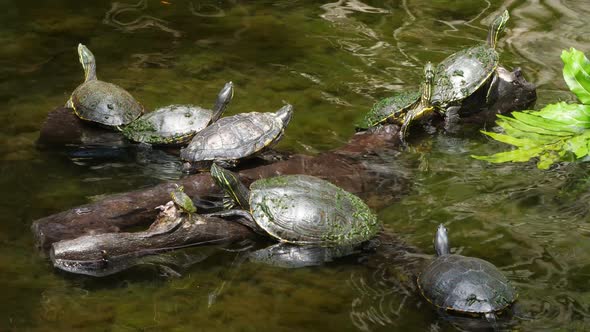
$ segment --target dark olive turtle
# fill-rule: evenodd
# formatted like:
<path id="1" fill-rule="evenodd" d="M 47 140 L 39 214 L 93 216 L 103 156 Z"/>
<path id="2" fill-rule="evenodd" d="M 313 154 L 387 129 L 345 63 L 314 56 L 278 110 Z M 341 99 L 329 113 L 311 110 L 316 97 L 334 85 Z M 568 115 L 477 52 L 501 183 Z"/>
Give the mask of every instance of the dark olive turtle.
<path id="1" fill-rule="evenodd" d="M 422 117 L 434 109 L 431 105 L 430 100 L 432 95 L 434 80 L 434 68 L 429 61 L 424 68 L 424 81 L 421 88 L 421 92 L 402 92 L 392 97 L 386 98 L 375 104 L 371 110 L 357 126 L 357 130 L 362 130 L 382 124 L 391 123 L 401 125 L 400 138 L 404 141 L 407 134 L 407 130 L 411 122 Z"/>
<path id="2" fill-rule="evenodd" d="M 171 192 L 170 194 L 173 201 L 182 211 L 189 214 L 196 213 L 197 210 L 193 202 L 189 196 L 184 192 L 183 186 L 179 186 L 177 185 L 176 189 Z"/>
<path id="3" fill-rule="evenodd" d="M 131 140 L 136 142 L 160 145 L 175 145 L 187 143 L 195 134 L 219 119 L 222 114 L 233 97 L 233 86 L 232 82 L 228 82 L 219 93 L 215 104 L 212 110 L 204 109 L 198 106 L 190 105 L 172 105 L 158 109 L 153 112 L 144 115 L 127 126 L 122 131 L 124 136 Z"/>
<path id="4" fill-rule="evenodd" d="M 422 273 L 418 278 L 418 285 L 422 294 L 430 303 L 439 308 L 460 313 L 481 314 L 489 318 L 495 317 L 495 313 L 503 311 L 516 300 L 517 294 L 515 290 L 499 269 L 492 264 L 479 258 L 469 257 L 454 254 L 450 254 L 448 237 L 446 228 L 440 224 L 435 237 L 434 244 L 438 256 Z"/>
<path id="5" fill-rule="evenodd" d="M 491 80 L 490 88 L 486 95 L 487 97 L 491 88 L 497 80 L 495 72 L 499 62 L 499 55 L 495 49 L 499 35 L 504 29 L 509 18 L 508 10 L 504 12 L 494 19 L 489 28 L 487 39 L 487 43 L 477 46 L 465 49 L 451 55 L 444 60 L 437 66 L 435 75 L 436 77 L 431 103 L 440 111 L 444 113 L 448 112 L 453 115 L 459 110 L 461 102 L 479 89 Z"/>
<path id="6" fill-rule="evenodd" d="M 220 119 L 196 134 L 187 147 L 181 150 L 180 157 L 187 162 L 184 167 L 186 171 L 208 169 L 213 161 L 223 164 L 229 167 L 236 165 L 239 159 L 245 158 L 256 154 L 278 142 L 282 136 L 292 116 L 293 108 L 290 104 L 273 113 L 261 113 L 257 112 L 243 113 Z"/>
<path id="7" fill-rule="evenodd" d="M 250 226 L 262 233 L 284 242 L 299 244 L 310 244 L 330 246 L 342 246 L 359 244 L 374 237 L 381 228 L 379 221 L 366 204 L 358 197 L 324 180 L 308 175 L 285 175 L 262 179 L 253 182 L 249 189 L 231 172 L 213 163 L 211 170 L 211 175 L 219 186 L 223 188 L 233 203 L 242 209 L 222 212 L 226 215 L 243 216 L 251 221 Z"/>
<path id="8" fill-rule="evenodd" d="M 110 127 L 117 127 L 126 125 L 132 122 L 142 115 L 144 109 L 142 105 L 138 102 L 126 91 L 122 88 L 114 84 L 98 80 L 96 74 L 96 67 L 95 58 L 88 48 L 79 43 L 78 48 L 79 59 L 85 72 L 85 81 L 75 89 L 67 103 L 67 107 L 72 108 L 77 116 L 81 119 L 98 123 Z"/>
<path id="9" fill-rule="evenodd" d="M 387 123 L 402 124 L 408 110 L 412 108 L 419 102 L 420 94 L 417 90 L 410 92 L 400 92 L 391 97 L 385 98 L 375 103 L 369 112 L 356 125 L 357 131 L 365 130 L 378 125 Z"/>

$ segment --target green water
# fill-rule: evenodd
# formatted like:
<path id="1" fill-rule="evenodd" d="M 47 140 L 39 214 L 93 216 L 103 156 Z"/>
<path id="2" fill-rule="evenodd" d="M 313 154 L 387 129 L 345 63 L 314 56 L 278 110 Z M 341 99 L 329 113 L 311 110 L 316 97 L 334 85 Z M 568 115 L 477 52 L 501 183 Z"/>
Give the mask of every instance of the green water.
<path id="1" fill-rule="evenodd" d="M 589 52 L 590 32 L 587 22 L 590 9 L 586 1 L 353 1 L 327 3 L 315 1 L 141 1 L 138 5 L 103 1 L 0 1 L 0 231 L 0 330 L 68 330 L 127 331 L 143 330 L 248 331 L 452 331 L 457 329 L 395 278 L 395 266 L 357 264 L 352 258 L 321 267 L 287 270 L 244 261 L 239 251 L 208 248 L 191 250 L 201 261 L 187 264 L 179 278 L 162 276 L 157 268 L 143 267 L 103 279 L 69 275 L 53 270 L 47 259 L 35 251 L 30 228 L 32 220 L 115 193 L 147 186 L 182 176 L 174 166 L 163 170 L 135 157 L 95 162 L 37 150 L 34 144 L 46 113 L 64 102 L 84 77 L 76 55 L 76 43 L 85 43 L 96 55 L 99 78 L 124 86 L 149 109 L 173 103 L 193 103 L 210 106 L 223 83 L 232 79 L 236 92 L 228 113 L 277 110 L 285 101 L 295 105 L 295 115 L 279 148 L 313 155 L 342 145 L 354 131 L 352 123 L 379 98 L 418 86 L 425 61 L 438 62 L 453 52 L 484 39 L 490 17 L 507 7 L 512 17 L 499 45 L 503 64 L 510 68 L 521 66 L 528 80 L 538 84 L 538 105 L 571 98 L 561 77 L 560 51 L 571 46 Z M 585 164 L 563 164 L 549 171 L 538 171 L 533 163 L 495 166 L 471 159 L 468 155 L 498 152 L 505 147 L 477 135 L 469 138 L 434 137 L 428 149 L 402 156 L 413 168 L 411 192 L 378 213 L 388 231 L 397 233 L 407 243 L 430 255 L 433 231 L 438 223 L 445 223 L 450 230 L 452 246 L 461 253 L 485 258 L 498 266 L 516 286 L 520 296 L 508 328 L 524 331 L 555 330 L 585 330 L 590 328 L 590 278 L 589 173 Z"/>

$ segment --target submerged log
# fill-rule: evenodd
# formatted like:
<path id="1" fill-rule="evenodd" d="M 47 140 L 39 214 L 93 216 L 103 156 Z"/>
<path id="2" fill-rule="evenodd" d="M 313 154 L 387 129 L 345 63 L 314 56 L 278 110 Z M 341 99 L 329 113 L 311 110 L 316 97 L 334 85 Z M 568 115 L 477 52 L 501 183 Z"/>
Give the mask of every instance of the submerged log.
<path id="1" fill-rule="evenodd" d="M 388 125 L 371 131 L 355 134 L 347 144 L 341 148 L 314 156 L 295 155 L 286 160 L 241 171 L 239 176 L 247 184 L 257 179 L 282 174 L 307 174 L 321 177 L 351 192 L 358 194 L 374 208 L 389 204 L 408 189 L 409 170 L 402 166 L 396 157 L 399 152 L 398 126 Z M 164 183 L 150 188 L 109 196 L 98 202 L 81 206 L 37 220 L 31 226 L 39 247 L 47 249 L 53 242 L 78 237 L 82 235 L 121 231 L 133 226 L 149 224 L 158 215 L 154 208 L 170 200 L 169 192 L 174 189 L 176 184 L 183 185 L 187 194 L 191 196 L 205 196 L 219 193 L 209 174 L 196 174 L 172 183 Z M 494 97 L 485 107 L 478 106 L 476 110 L 469 104 L 461 114 L 466 114 L 461 120 L 465 122 L 487 121 L 499 114 L 530 107 L 536 99 L 535 86 L 525 80 L 519 70 L 513 72 L 499 71 L 500 82 L 492 93 Z M 59 109 L 50 114 L 41 132 L 39 143 L 41 145 L 72 140 L 71 144 L 85 144 L 84 135 L 90 130 L 103 130 L 99 128 L 89 129 L 66 109 Z M 375 201 L 370 198 L 379 197 Z"/>

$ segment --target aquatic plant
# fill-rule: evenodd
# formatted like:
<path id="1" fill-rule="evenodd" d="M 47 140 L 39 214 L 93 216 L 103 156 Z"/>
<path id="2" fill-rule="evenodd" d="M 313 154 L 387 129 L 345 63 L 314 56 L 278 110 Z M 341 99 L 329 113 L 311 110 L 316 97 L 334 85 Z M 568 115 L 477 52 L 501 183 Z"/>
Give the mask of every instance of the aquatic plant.
<path id="1" fill-rule="evenodd" d="M 494 163 L 515 162 L 526 162 L 533 158 L 538 158 L 537 167 L 541 169 L 547 169 L 556 162 L 585 158 L 590 152 L 590 62 L 584 53 L 572 48 L 562 52 L 561 58 L 564 63 L 563 76 L 568 86 L 581 103 L 572 103 L 560 102 L 547 105 L 539 111 L 528 110 L 511 113 L 512 117 L 499 115 L 496 124 L 502 128 L 504 133 L 480 131 L 484 134 L 498 141 L 515 146 L 513 150 L 498 153 L 488 156 L 471 156 L 474 158 Z"/>

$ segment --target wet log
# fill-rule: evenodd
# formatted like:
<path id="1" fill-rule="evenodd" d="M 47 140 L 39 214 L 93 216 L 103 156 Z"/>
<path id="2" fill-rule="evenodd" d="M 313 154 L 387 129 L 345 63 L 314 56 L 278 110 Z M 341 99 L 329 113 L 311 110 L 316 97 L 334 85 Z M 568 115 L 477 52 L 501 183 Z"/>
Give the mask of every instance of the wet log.
<path id="1" fill-rule="evenodd" d="M 69 272 L 100 277 L 116 273 L 136 265 L 148 262 L 150 257 L 170 250 L 200 245 L 209 245 L 231 243 L 257 236 L 250 229 L 235 221 L 221 219 L 216 217 L 196 214 L 189 216 L 177 210 L 173 203 L 158 207 L 161 211 L 156 220 L 146 231 L 127 233 L 107 233 L 81 236 L 74 239 L 58 241 L 52 244 L 50 252 L 50 258 L 55 267 Z"/>
<path id="2" fill-rule="evenodd" d="M 160 212 L 156 220 L 146 231 L 96 234 L 83 236 L 73 239 L 60 241 L 52 244 L 50 251 L 50 260 L 56 268 L 73 273 L 101 277 L 120 272 L 138 265 L 156 265 L 173 275 L 179 275 L 171 266 L 176 266 L 174 256 L 161 254 L 177 249 L 196 246 L 225 245 L 259 237 L 249 228 L 242 225 L 239 216 L 234 220 L 221 219 L 211 215 L 189 215 L 178 210 L 174 203 L 170 202 L 160 208 Z M 357 259 L 365 264 L 377 268 L 384 262 L 397 262 L 396 267 L 402 267 L 410 275 L 423 260 L 420 256 L 405 254 L 418 252 L 417 249 L 404 243 L 396 235 L 386 231 L 381 231 L 377 238 L 353 247 L 302 246 L 285 243 L 277 243 L 252 251 L 252 241 L 246 243 L 246 248 L 242 251 L 245 256 L 254 261 L 279 267 L 294 268 L 306 266 L 321 265 L 344 256 L 357 255 Z M 189 266 L 200 260 L 189 259 Z"/>

